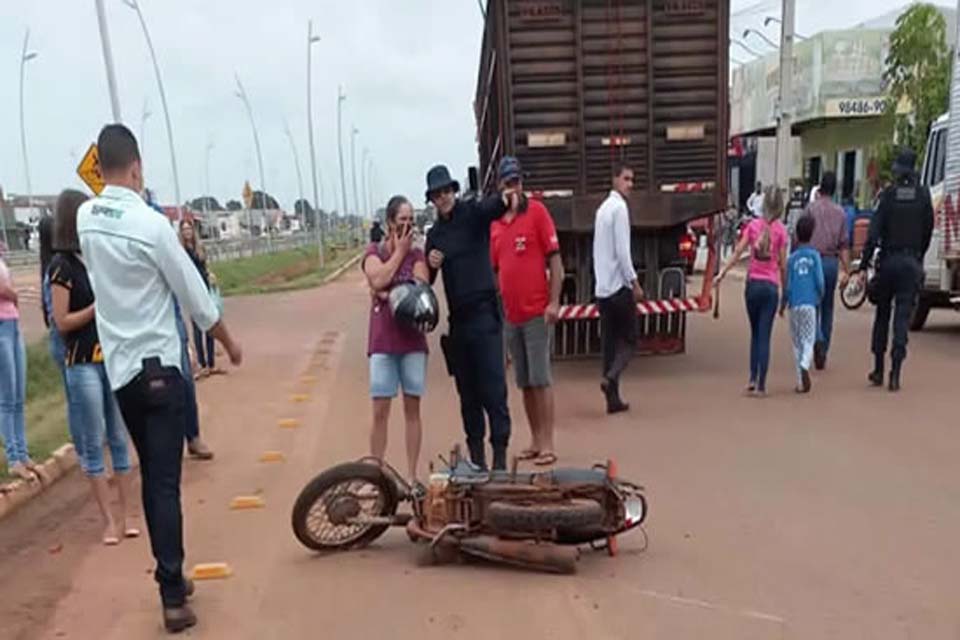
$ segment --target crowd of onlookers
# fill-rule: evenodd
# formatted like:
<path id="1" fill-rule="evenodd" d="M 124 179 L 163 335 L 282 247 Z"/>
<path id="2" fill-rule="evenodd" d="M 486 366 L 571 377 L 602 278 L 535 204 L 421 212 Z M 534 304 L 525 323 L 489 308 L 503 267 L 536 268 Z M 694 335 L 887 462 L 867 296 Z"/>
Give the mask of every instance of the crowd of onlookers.
<path id="1" fill-rule="evenodd" d="M 121 536 L 136 537 L 140 531 L 128 525 L 131 485 L 128 433 L 107 376 L 97 326 L 93 291 L 77 233 L 77 212 L 89 196 L 69 188 L 59 195 L 53 216 L 45 216 L 39 223 L 41 307 L 48 334 L 49 353 L 60 372 L 66 401 L 67 426 L 82 469 L 88 479 L 105 524 L 104 544 L 117 545 Z M 23 336 L 19 327 L 20 302 L 0 245 L 0 429 L 9 475 L 32 482 L 42 480 L 42 469 L 29 457 L 24 409 L 27 362 Z M 200 436 L 194 381 L 225 371 L 216 366 L 214 339 L 192 321 L 194 348 L 190 349 L 187 329 L 178 307 L 176 320 L 182 343 L 182 369 L 188 390 L 186 442 L 189 453 L 197 459 L 208 460 L 214 456 Z M 205 253 L 192 221 L 184 220 L 179 223 L 179 241 L 221 310 L 222 302 L 214 274 L 208 269 Z M 119 518 L 111 512 L 105 446 L 119 493 Z M 153 206 L 158 215 L 164 215 L 160 207 Z"/>

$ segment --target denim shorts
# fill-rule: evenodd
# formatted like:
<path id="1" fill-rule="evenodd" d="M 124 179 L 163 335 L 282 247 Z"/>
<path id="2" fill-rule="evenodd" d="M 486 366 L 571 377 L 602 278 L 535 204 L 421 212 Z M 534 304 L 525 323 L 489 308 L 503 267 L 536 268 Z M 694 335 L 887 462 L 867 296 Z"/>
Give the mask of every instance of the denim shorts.
<path id="1" fill-rule="evenodd" d="M 405 396 L 422 397 L 425 389 L 427 354 L 422 352 L 404 354 L 371 354 L 369 358 L 370 376 L 370 394 L 372 398 L 394 398 L 401 387 Z"/>
<path id="2" fill-rule="evenodd" d="M 69 426 L 81 467 L 85 474 L 92 477 L 100 476 L 105 473 L 104 444 L 108 445 L 111 456 L 111 465 L 114 473 L 124 473 L 130 470 L 127 433 L 117 402 L 108 382 L 104 365 L 99 364 L 78 364 L 66 367 L 65 371 L 70 415 Z"/>

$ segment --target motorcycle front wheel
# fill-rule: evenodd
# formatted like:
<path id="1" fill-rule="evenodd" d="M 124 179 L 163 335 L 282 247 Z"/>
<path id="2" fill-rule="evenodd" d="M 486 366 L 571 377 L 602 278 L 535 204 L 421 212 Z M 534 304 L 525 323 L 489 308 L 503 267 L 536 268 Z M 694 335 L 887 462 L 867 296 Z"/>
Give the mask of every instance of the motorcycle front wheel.
<path id="1" fill-rule="evenodd" d="M 396 513 L 398 498 L 394 484 L 379 467 L 368 463 L 355 462 L 335 466 L 318 475 L 305 486 L 296 500 L 292 513 L 292 526 L 296 537 L 307 548 L 317 551 L 338 551 L 365 546 L 383 534 L 390 525 L 381 523 L 363 522 L 364 518 L 389 517 Z"/>
<path id="2" fill-rule="evenodd" d="M 855 310 L 862 306 L 866 300 L 867 294 L 866 280 L 861 278 L 851 277 L 846 286 L 841 289 L 840 295 L 841 301 L 845 308 L 851 310 Z"/>

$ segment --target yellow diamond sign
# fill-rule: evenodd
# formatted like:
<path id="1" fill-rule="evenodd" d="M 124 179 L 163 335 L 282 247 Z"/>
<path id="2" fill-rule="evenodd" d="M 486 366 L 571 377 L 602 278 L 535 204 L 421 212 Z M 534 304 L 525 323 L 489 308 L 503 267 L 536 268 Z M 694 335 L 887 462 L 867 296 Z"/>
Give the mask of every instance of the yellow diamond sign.
<path id="1" fill-rule="evenodd" d="M 98 151 L 96 144 L 91 144 L 77 168 L 77 174 L 90 189 L 97 195 L 103 190 L 105 186 L 100 169 Z"/>

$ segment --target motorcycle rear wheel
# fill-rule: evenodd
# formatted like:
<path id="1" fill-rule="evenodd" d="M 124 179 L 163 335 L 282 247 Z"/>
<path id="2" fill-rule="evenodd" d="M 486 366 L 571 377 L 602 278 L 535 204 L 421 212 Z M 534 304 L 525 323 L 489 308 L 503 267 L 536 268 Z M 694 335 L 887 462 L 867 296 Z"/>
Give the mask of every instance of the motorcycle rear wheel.
<path id="1" fill-rule="evenodd" d="M 389 524 L 352 523 L 345 521 L 361 515 L 374 516 L 392 516 L 396 513 L 398 498 L 394 484 L 379 467 L 371 464 L 354 462 L 338 465 L 323 472 L 308 483 L 297 498 L 292 513 L 292 526 L 296 537 L 307 548 L 317 551 L 337 551 L 366 546 L 385 532 Z"/>
<path id="2" fill-rule="evenodd" d="M 565 502 L 537 504 L 497 501 L 490 503 L 485 516 L 484 521 L 487 526 L 497 531 L 524 533 L 541 533 L 546 531 L 595 529 L 601 527 L 605 518 L 603 506 L 598 501 L 587 499 L 573 499 Z"/>

